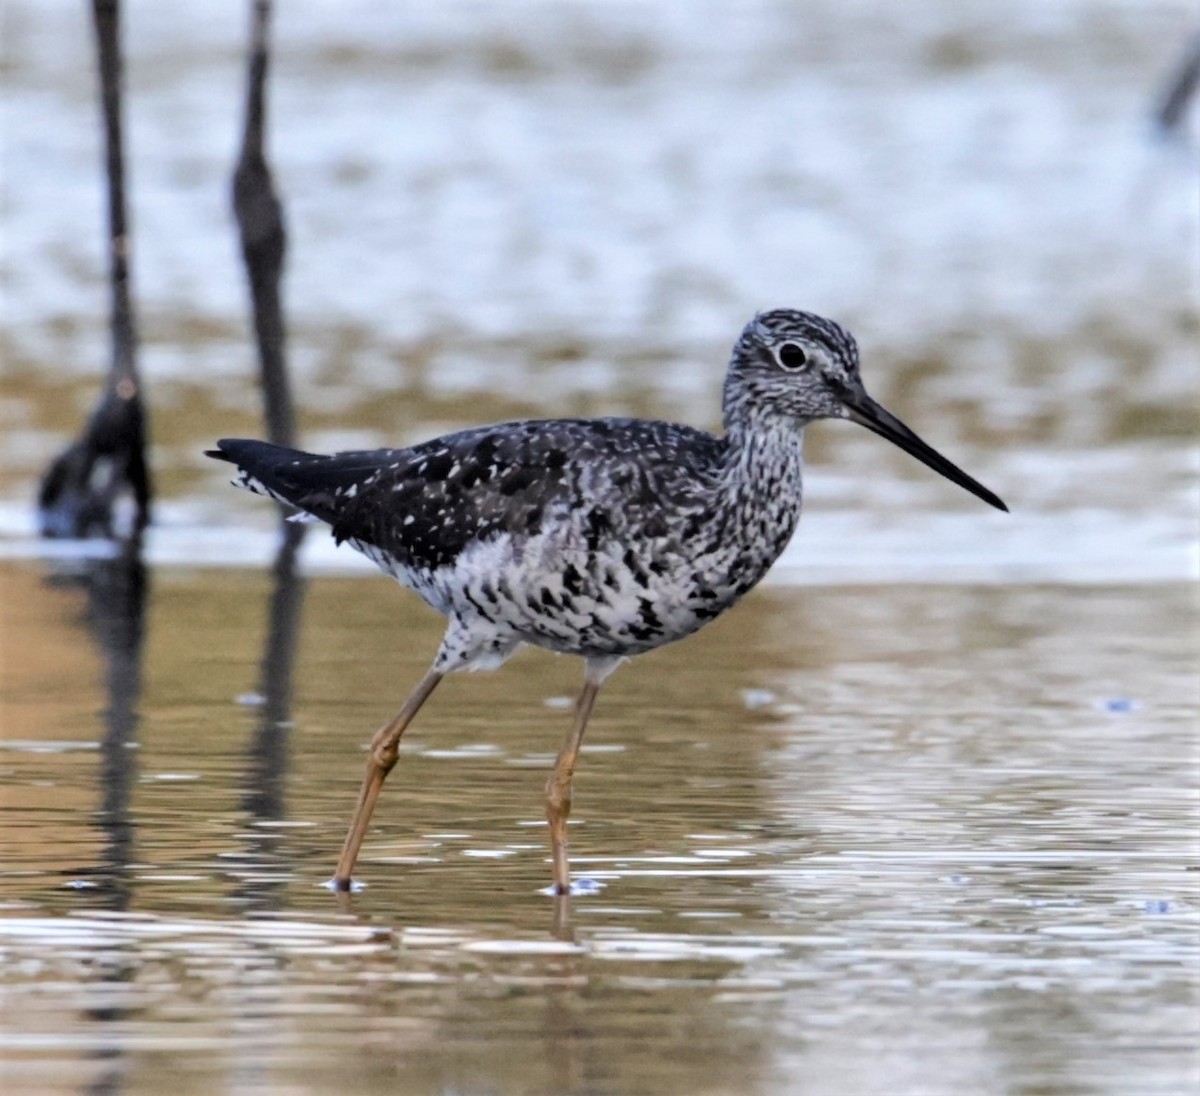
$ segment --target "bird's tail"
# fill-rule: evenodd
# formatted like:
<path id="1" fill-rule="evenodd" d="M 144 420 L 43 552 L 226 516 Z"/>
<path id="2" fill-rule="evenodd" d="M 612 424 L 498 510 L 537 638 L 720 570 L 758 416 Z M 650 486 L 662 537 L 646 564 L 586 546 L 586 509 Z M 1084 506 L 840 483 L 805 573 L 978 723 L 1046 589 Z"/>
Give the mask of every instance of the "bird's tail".
<path id="1" fill-rule="evenodd" d="M 329 523 L 338 541 L 375 533 L 377 524 L 386 520 L 386 514 L 368 500 L 368 488 L 378 481 L 385 467 L 396 468 L 406 455 L 404 450 L 347 451 L 329 455 L 315 454 L 256 440 L 223 439 L 206 455 L 234 464 L 238 470 L 235 485 L 271 498 L 305 513 L 314 520 Z"/>
<path id="2" fill-rule="evenodd" d="M 238 472 L 232 483 L 253 493 L 269 497 L 289 506 L 303 507 L 302 496 L 304 492 L 287 471 L 321 459 L 314 454 L 257 440 L 245 439 L 222 439 L 217 442 L 217 448 L 205 451 L 206 456 L 234 464 Z"/>

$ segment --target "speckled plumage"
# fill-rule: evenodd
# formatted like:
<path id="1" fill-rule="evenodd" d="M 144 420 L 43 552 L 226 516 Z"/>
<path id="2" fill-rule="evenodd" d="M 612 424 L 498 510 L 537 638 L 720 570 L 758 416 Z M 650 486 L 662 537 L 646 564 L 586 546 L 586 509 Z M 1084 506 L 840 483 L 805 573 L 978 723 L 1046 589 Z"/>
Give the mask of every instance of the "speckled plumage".
<path id="1" fill-rule="evenodd" d="M 636 654 L 687 636 L 728 608 L 759 581 L 791 539 L 801 507 L 802 426 L 813 417 L 846 417 L 841 393 L 860 388 L 856 343 L 840 325 L 810 314 L 783 310 L 756 316 L 736 343 L 724 386 L 725 435 L 717 437 L 685 425 L 621 418 L 520 421 L 465 430 L 407 448 L 315 455 L 248 440 L 223 440 L 214 454 L 239 466 L 239 485 L 272 496 L 331 526 L 334 537 L 356 548 L 450 619 L 437 666 L 442 670 L 500 665 L 522 642 L 596 659 Z M 783 366 L 776 353 L 781 345 L 801 346 L 807 362 L 797 371 Z"/>
<path id="2" fill-rule="evenodd" d="M 454 434 L 409 449 L 313 456 L 251 442 L 220 443 L 244 470 L 244 484 L 285 501 L 330 524 L 337 540 L 348 542 L 451 619 L 441 663 L 444 670 L 475 663 L 491 664 L 523 642 L 585 657 L 636 654 L 687 635 L 722 611 L 758 581 L 788 541 L 799 514 L 800 440 L 783 438 L 743 454 L 727 441 L 687 427 L 627 419 L 510 422 Z M 761 497 L 746 490 L 749 477 L 777 488 Z"/>
<path id="3" fill-rule="evenodd" d="M 442 675 L 455 669 L 496 667 L 524 643 L 586 658 L 586 682 L 573 727 L 547 788 L 547 809 L 559 892 L 567 886 L 565 826 L 574 758 L 599 684 L 621 659 L 683 638 L 718 616 L 761 580 L 796 530 L 802 498 L 802 437 L 804 425 L 817 418 L 850 418 L 881 434 L 986 501 L 1003 508 L 1001 501 L 939 455 L 865 394 L 854 339 L 836 323 L 807 313 L 780 309 L 754 317 L 735 345 L 724 384 L 724 434 L 718 437 L 682 424 L 618 418 L 510 422 L 462 431 L 406 448 L 316 455 L 249 440 L 222 440 L 210 455 L 237 464 L 239 485 L 280 500 L 329 525 L 336 539 L 356 548 L 450 619 L 433 668 L 396 719 L 376 736 L 361 798 L 334 881 L 346 887 L 378 789 L 395 760 L 399 736 Z"/>

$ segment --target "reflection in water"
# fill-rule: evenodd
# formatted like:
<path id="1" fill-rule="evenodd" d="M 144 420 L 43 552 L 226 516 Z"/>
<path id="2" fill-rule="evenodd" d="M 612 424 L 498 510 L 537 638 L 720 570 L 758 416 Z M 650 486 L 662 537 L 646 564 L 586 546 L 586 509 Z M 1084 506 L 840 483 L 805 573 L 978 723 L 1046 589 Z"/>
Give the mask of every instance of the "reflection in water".
<path id="1" fill-rule="evenodd" d="M 571 897 L 567 895 L 556 895 L 552 896 L 553 917 L 551 927 L 551 934 L 554 938 L 567 942 L 574 942 L 575 935 L 571 925 Z"/>
<path id="2" fill-rule="evenodd" d="M 130 910 L 134 889 L 135 829 L 132 795 L 137 782 L 137 732 L 142 691 L 142 672 L 148 578 L 137 540 L 125 541 L 118 556 L 85 562 L 83 571 L 72 577 L 87 593 L 86 624 L 102 656 L 104 689 L 103 730 L 99 745 L 100 809 L 92 816 L 103 837 L 96 869 L 86 875 L 88 903 L 119 914 Z M 85 1091 L 97 1095 L 119 1092 L 125 1068 L 125 1053 L 119 1031 L 108 1027 L 122 1023 L 130 1013 L 120 1002 L 141 965 L 135 945 L 108 950 L 87 974 L 88 996 L 99 1002 L 85 1008 L 86 1015 L 113 1034 L 102 1036 L 91 1054 L 97 1067 Z"/>
<path id="3" fill-rule="evenodd" d="M 156 856 L 152 848 L 137 849 L 138 814 L 134 794 L 138 781 L 139 730 L 149 577 L 135 544 L 128 544 L 119 556 L 87 562 L 83 571 L 51 580 L 55 586 L 80 585 L 87 593 L 86 623 L 103 659 L 104 706 L 99 745 L 99 809 L 91 816 L 102 837 L 95 867 L 85 870 L 73 867 L 69 874 L 82 880 L 81 894 L 88 907 L 130 916 L 138 908 L 139 880 Z M 233 898 L 248 910 L 274 909 L 294 872 L 280 831 L 271 825 L 285 820 L 285 787 L 288 771 L 291 691 L 305 584 L 295 568 L 305 528 L 285 521 L 273 574 L 260 672 L 258 725 L 250 743 L 242 783 L 241 805 L 252 821 L 243 855 L 229 860 L 238 883 Z M 80 972 L 83 1015 L 102 1025 L 87 1041 L 94 1066 L 84 1091 L 96 1094 L 121 1092 L 128 1065 L 128 1025 L 140 1012 L 138 983 L 145 973 L 146 957 L 133 938 L 104 947 Z M 266 940 L 257 944 L 268 964 L 274 963 Z M 253 1005 L 242 1020 L 253 1021 Z"/>
<path id="4" fill-rule="evenodd" d="M 306 581 L 297 572 L 297 558 L 307 527 L 284 520 L 281 524 L 281 541 L 272 571 L 272 583 L 258 690 L 255 700 L 259 707 L 258 726 L 250 744 L 241 804 L 253 824 L 246 838 L 246 861 L 236 894 L 252 908 L 269 908 L 282 887 L 293 875 L 283 834 L 271 824 L 285 821 L 285 791 L 289 766 L 292 688 Z"/>
<path id="5" fill-rule="evenodd" d="M 88 593 L 87 625 L 103 657 L 105 690 L 104 729 L 100 744 L 100 777 L 101 805 L 95 822 L 105 836 L 99 870 L 95 878 L 97 903 L 107 909 L 119 911 L 130 908 L 135 837 L 131 798 L 137 777 L 137 732 L 142 684 L 142 665 L 148 578 L 137 543 L 126 543 L 120 554 L 111 559 L 90 561 L 79 579 Z"/>
<path id="6" fill-rule="evenodd" d="M 288 757 L 288 730 L 291 725 L 291 697 L 305 581 L 297 572 L 297 556 L 306 532 L 305 526 L 284 521 L 282 525 L 281 542 L 272 571 L 272 584 L 258 695 L 261 711 L 260 725 L 249 752 L 251 760 L 243 806 L 256 820 L 277 821 L 284 818 L 284 786 Z"/>

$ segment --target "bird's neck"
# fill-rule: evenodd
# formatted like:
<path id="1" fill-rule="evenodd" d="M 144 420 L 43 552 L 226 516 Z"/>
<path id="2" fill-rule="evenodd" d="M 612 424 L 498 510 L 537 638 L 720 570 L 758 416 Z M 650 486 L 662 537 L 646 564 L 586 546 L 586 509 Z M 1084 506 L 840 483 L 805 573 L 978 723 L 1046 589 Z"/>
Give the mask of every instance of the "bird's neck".
<path id="1" fill-rule="evenodd" d="M 799 520 L 802 492 L 802 424 L 769 416 L 728 419 L 715 500 L 714 526 L 719 530 L 719 553 L 725 553 L 730 579 L 741 593 L 756 584 L 790 541 Z"/>
<path id="2" fill-rule="evenodd" d="M 742 501 L 754 498 L 786 503 L 798 509 L 801 497 L 803 422 L 789 417 L 752 411 L 741 415 L 727 417 L 725 438 L 726 446 L 722 469 L 722 487 L 727 494 Z"/>

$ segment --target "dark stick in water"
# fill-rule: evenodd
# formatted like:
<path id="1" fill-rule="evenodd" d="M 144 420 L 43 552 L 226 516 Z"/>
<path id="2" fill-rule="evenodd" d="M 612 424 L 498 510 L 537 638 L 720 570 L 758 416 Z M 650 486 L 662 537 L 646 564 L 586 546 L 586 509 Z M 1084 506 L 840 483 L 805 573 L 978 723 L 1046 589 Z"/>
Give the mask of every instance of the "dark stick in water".
<path id="1" fill-rule="evenodd" d="M 93 0 L 93 13 L 99 58 L 108 196 L 108 237 L 112 354 L 106 389 L 79 437 L 55 459 L 43 478 L 38 496 L 42 535 L 55 537 L 122 536 L 138 539 L 149 520 L 152 486 L 145 459 L 146 418 L 136 361 L 137 335 L 131 299 L 129 269 L 130 233 L 126 207 L 122 118 L 123 79 L 120 46 L 120 0 Z M 120 510 L 123 499 L 133 503 L 127 522 Z"/>
<path id="2" fill-rule="evenodd" d="M 271 0 L 254 0 L 247 84 L 245 120 L 241 149 L 233 177 L 232 200 L 248 277 L 259 358 L 268 438 L 279 444 L 293 444 L 295 432 L 295 420 L 285 355 L 285 332 L 280 293 L 280 286 L 286 250 L 286 233 L 282 211 L 264 151 L 266 124 L 266 77 L 269 61 L 268 33 L 271 15 Z"/>
<path id="3" fill-rule="evenodd" d="M 289 445 L 295 437 L 295 415 L 286 362 L 286 335 L 280 288 L 286 252 L 286 227 L 265 151 L 271 0 L 252 0 L 243 136 L 232 182 L 232 199 L 250 291 L 268 437 Z M 304 582 L 298 571 L 298 554 L 307 526 L 284 522 L 273 571 L 274 579 L 258 690 L 263 702 L 260 721 L 249 751 L 242 805 L 258 823 L 284 820 L 286 775 L 289 767 L 290 711 L 293 672 L 304 597 Z M 283 881 L 291 873 L 286 851 L 277 841 L 252 840 L 245 853 L 251 879 L 238 888 L 237 899 L 249 907 L 268 906 L 281 883 L 261 880 L 273 874 Z"/>

